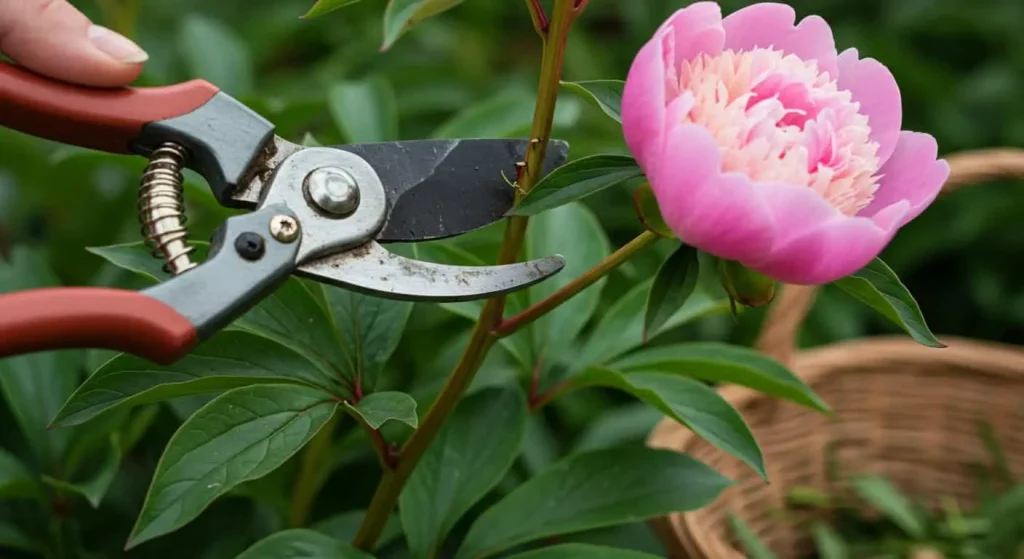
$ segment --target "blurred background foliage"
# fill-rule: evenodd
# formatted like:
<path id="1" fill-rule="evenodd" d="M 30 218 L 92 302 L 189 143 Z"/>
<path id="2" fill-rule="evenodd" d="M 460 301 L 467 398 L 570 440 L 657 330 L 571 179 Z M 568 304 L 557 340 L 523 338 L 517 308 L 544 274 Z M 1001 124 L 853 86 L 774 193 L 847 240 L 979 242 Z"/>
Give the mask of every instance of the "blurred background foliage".
<path id="1" fill-rule="evenodd" d="M 134 37 L 151 55 L 139 85 L 162 85 L 198 77 L 208 79 L 277 123 L 279 135 L 296 142 L 314 138 L 322 144 L 363 141 L 367 136 L 406 139 L 442 136 L 520 136 L 528 133 L 541 48 L 522 1 L 468 0 L 454 10 L 420 24 L 387 52 L 381 52 L 383 1 L 366 0 L 312 21 L 300 19 L 313 0 L 95 0 L 72 0 L 94 19 Z M 853 46 L 888 65 L 902 88 L 904 128 L 934 133 L 943 153 L 995 146 L 1024 146 L 1024 7 L 1020 0 L 810 0 L 792 2 L 801 17 L 815 12 L 831 22 L 840 49 Z M 1020 255 L 1024 253 L 1024 185 L 999 183 L 970 187 L 941 200 L 903 231 L 882 256 L 905 280 L 935 332 L 1014 343 L 1024 337 L 1024 280 Z M 9 254 L 15 246 L 30 246 L 44 255 L 63 284 L 136 286 L 135 281 L 84 248 L 139 240 L 134 193 L 144 161 L 68 148 L 0 129 L 0 253 Z M 660 415 L 626 399 L 593 390 L 560 400 L 530 426 L 519 475 L 527 475 L 569 450 L 613 444 L 638 444 Z M 624 79 L 633 55 L 665 17 L 686 3 L 680 0 L 594 0 L 572 33 L 566 61 L 565 80 Z M 258 501 L 224 498 L 180 534 L 139 547 L 137 556 L 226 557 L 279 526 L 273 503 L 287 497 L 287 484 L 274 485 L 273 478 L 294 471 L 293 464 L 235 493 L 259 496 Z M 180 419 L 198 403 L 178 402 L 156 418 L 151 430 L 126 460 L 98 516 L 85 513 L 84 539 L 116 556 L 137 512 L 156 459 Z M 419 305 L 390 368 L 426 406 L 461 351 L 470 323 L 437 309 Z M 863 305 L 826 289 L 803 330 L 805 345 L 894 331 Z M 625 151 L 617 125 L 567 92 L 558 106 L 555 135 L 572 143 L 572 156 Z M 338 469 L 325 488 L 312 519 L 365 507 L 378 475 L 371 453 L 341 452 Z M 585 203 L 596 213 L 614 246 L 638 234 L 629 186 L 588 197 Z M 737 321 L 727 314 L 704 318 L 672 334 L 687 339 L 725 339 L 746 344 L 756 335 L 762 312 L 747 312 Z M 650 277 L 672 246 L 666 244 L 645 252 L 611 276 L 602 293 L 602 311 L 639 281 Z M 193 176 L 187 190 L 192 237 L 204 241 L 228 213 L 218 207 L 200 179 Z M 502 228 L 500 226 L 467 236 L 460 244 L 491 262 Z M 17 449 L 26 446 L 8 410 L 0 403 L 0 446 Z M 621 528 L 638 549 L 658 549 L 644 525 Z M 498 377 L 506 366 L 498 354 L 481 375 Z M 750 2 L 721 1 L 726 13 Z M 353 530 L 339 520 L 332 530 Z M 597 542 L 608 533 L 583 535 Z M 11 511 L 0 506 L 0 521 Z"/>

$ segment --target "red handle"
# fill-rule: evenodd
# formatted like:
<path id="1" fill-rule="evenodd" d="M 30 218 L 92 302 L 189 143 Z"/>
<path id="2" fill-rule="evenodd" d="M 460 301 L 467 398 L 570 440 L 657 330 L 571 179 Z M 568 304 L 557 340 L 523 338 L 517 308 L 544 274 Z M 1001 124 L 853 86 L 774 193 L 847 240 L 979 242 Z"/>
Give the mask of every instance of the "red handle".
<path id="1" fill-rule="evenodd" d="M 0 295 L 0 358 L 41 351 L 80 348 L 99 348 L 130 353 L 160 364 L 170 364 L 184 356 L 196 345 L 198 338 L 195 326 L 175 310 L 164 303 L 137 292 L 113 289 L 84 287 L 80 288 L 47 288 Z"/>
<path id="2" fill-rule="evenodd" d="M 97 88 L 74 85 L 51 79 L 0 61 L 0 125 L 54 141 L 116 153 L 131 154 L 130 144 L 141 132 L 145 124 L 189 113 L 206 103 L 219 91 L 217 87 L 203 80 L 195 80 L 171 86 L 142 88 Z"/>

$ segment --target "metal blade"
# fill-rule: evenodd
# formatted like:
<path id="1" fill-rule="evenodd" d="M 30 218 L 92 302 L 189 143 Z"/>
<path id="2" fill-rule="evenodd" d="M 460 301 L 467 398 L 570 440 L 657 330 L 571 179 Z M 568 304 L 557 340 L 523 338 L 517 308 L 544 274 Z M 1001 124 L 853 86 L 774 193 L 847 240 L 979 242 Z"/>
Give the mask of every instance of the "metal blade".
<path id="1" fill-rule="evenodd" d="M 565 263 L 563 257 L 556 255 L 533 261 L 501 266 L 470 267 L 445 265 L 410 259 L 392 253 L 376 242 L 371 241 L 357 248 L 301 265 L 295 274 L 325 283 L 383 298 L 418 301 L 468 301 L 508 293 L 533 285 L 560 271 Z"/>
<path id="2" fill-rule="evenodd" d="M 381 242 L 411 242 L 446 238 L 480 228 L 501 220 L 514 203 L 514 190 L 511 185 L 517 174 L 516 163 L 524 160 L 529 141 L 524 139 L 442 139 L 331 146 L 359 155 L 374 167 L 385 187 L 391 212 L 384 228 L 376 239 Z M 565 162 L 569 147 L 565 141 L 552 140 L 547 150 L 543 173 L 547 173 Z"/>

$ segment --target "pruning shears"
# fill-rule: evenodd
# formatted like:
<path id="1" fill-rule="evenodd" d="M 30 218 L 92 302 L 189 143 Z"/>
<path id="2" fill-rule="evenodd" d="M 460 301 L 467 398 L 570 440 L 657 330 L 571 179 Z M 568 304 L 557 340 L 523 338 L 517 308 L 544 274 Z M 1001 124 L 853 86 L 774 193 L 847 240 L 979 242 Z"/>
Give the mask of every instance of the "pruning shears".
<path id="1" fill-rule="evenodd" d="M 515 189 L 507 181 L 524 157 L 530 140 L 514 139 L 421 140 L 306 148 L 277 137 L 274 124 L 204 79 L 163 87 L 99 89 L 58 82 L 0 61 L 0 125 L 49 140 L 115 153 L 149 158 L 140 182 L 138 210 L 144 236 L 171 278 L 143 291 L 90 287 L 43 288 L 0 295 L 0 358 L 47 350 L 97 347 L 130 353 L 160 364 L 170 364 L 253 307 L 292 274 L 378 297 L 417 301 L 463 301 L 490 297 L 528 287 L 560 271 L 565 263 L 560 255 L 510 265 L 471 267 L 446 265 L 404 258 L 382 246 L 450 238 L 502 220 L 513 205 Z M 183 204 L 182 170 L 188 168 L 202 175 L 220 205 L 250 211 L 228 218 L 212 236 L 208 258 L 198 264 L 188 241 Z M 568 145 L 551 140 L 544 170 L 549 171 L 566 160 Z"/>

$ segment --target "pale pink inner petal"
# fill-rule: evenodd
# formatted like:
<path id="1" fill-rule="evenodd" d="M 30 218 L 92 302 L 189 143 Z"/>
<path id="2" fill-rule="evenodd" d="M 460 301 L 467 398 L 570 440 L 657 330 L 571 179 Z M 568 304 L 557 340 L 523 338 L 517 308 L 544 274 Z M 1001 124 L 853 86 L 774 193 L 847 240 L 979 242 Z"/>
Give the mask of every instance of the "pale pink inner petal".
<path id="1" fill-rule="evenodd" d="M 898 85 L 891 73 L 885 66 L 873 59 L 859 59 L 858 52 L 854 49 L 848 49 L 838 56 L 838 87 L 851 92 L 853 101 L 859 105 L 859 112 L 868 117 L 868 125 L 872 130 L 872 140 L 879 144 L 878 157 L 882 165 L 888 160 L 896 146 L 902 124 L 902 114 L 901 97 Z"/>
<path id="2" fill-rule="evenodd" d="M 683 61 L 702 53 L 715 55 L 722 50 L 725 40 L 725 34 L 722 24 L 721 8 L 714 2 L 696 2 L 676 12 L 659 27 L 659 32 L 671 27 L 674 37 L 674 54 L 671 59 L 671 66 L 673 70 L 681 65 Z"/>
<path id="3" fill-rule="evenodd" d="M 797 14 L 790 6 L 779 3 L 758 3 L 733 12 L 724 18 L 722 24 L 726 34 L 725 48 L 733 51 L 750 50 L 757 48 L 778 48 L 783 40 L 792 32 Z"/>
<path id="4" fill-rule="evenodd" d="M 845 215 L 855 215 L 870 203 L 878 186 L 877 174 L 879 167 L 878 144 L 873 141 L 867 117 L 860 113 L 849 92 L 838 87 L 835 79 L 820 70 L 816 63 L 777 50 L 755 48 L 747 51 L 726 50 L 716 56 L 703 54 L 683 63 L 679 70 L 679 92 L 693 95 L 694 107 L 681 121 L 686 124 L 696 124 L 710 131 L 722 153 L 722 172 L 741 173 L 755 182 L 783 183 L 808 187 Z"/>

